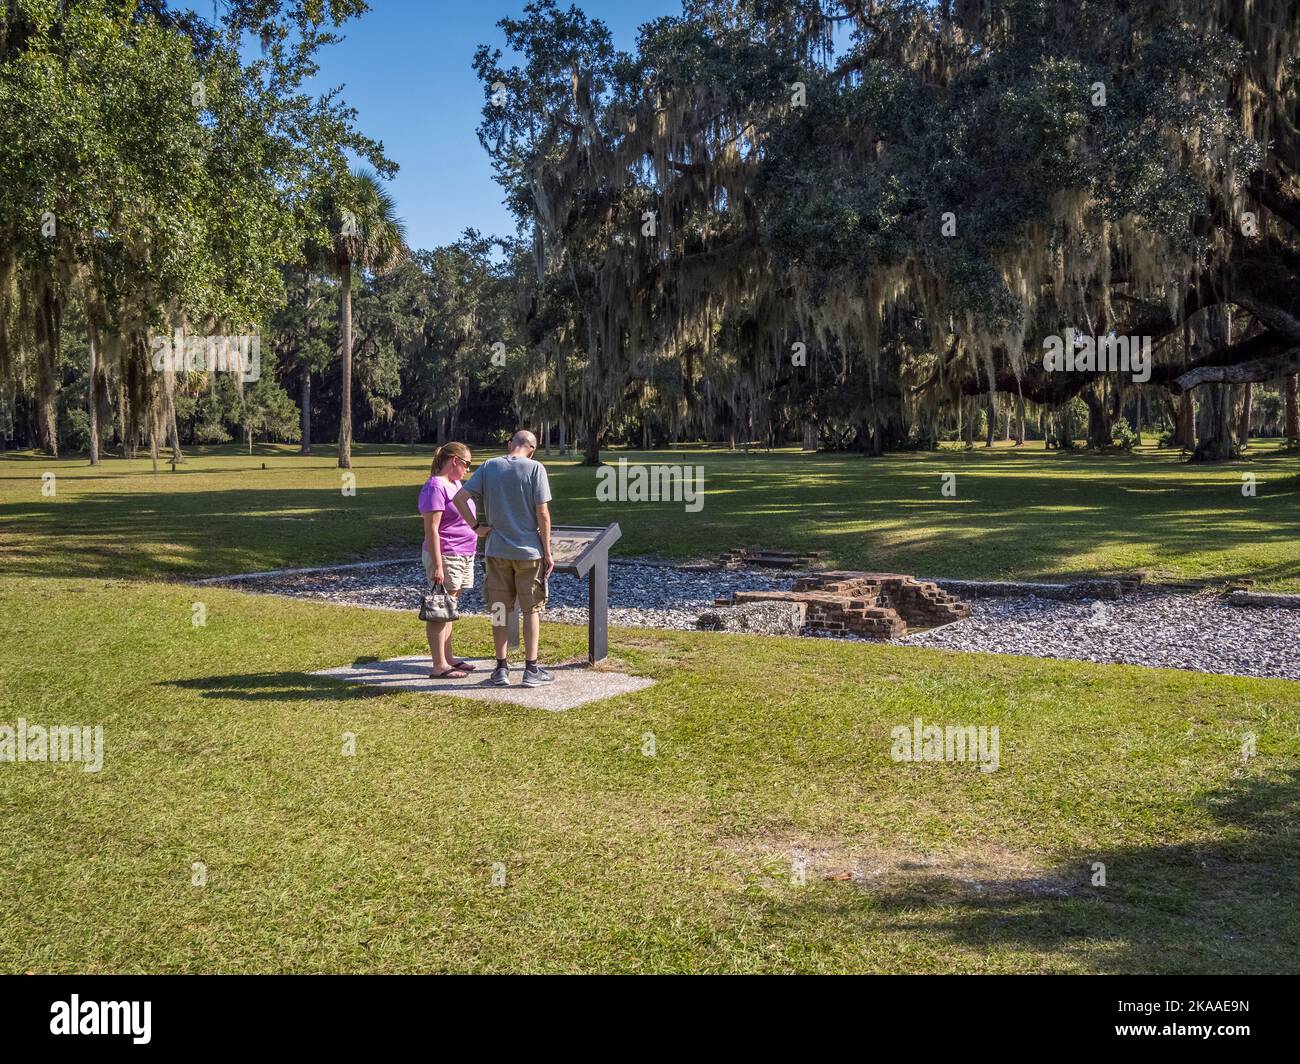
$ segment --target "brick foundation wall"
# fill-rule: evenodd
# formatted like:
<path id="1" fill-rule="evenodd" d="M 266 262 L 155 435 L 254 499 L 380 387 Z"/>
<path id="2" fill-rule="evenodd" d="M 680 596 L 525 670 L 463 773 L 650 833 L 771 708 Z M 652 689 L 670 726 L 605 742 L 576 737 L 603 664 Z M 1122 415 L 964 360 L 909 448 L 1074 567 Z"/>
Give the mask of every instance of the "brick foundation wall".
<path id="1" fill-rule="evenodd" d="M 896 638 L 907 634 L 909 627 L 933 627 L 966 617 L 970 612 L 969 606 L 932 583 L 899 574 L 835 571 L 799 578 L 792 591 L 738 591 L 729 599 L 717 599 L 719 605 L 731 605 L 748 602 L 775 601 L 802 602 L 806 607 L 805 630 L 816 630 L 874 638 Z"/>

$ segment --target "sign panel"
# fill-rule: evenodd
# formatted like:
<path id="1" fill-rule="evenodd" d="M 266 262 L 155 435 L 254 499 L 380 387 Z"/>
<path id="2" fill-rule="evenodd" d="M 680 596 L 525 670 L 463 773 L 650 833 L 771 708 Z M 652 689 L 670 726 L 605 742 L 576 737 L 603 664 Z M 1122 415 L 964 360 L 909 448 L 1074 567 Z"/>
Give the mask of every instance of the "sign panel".
<path id="1" fill-rule="evenodd" d="M 584 577 L 598 561 L 604 562 L 607 558 L 609 549 L 622 535 L 618 524 L 600 527 L 582 526 L 554 526 L 551 533 L 552 555 L 557 570 Z"/>
<path id="2" fill-rule="evenodd" d="M 557 529 L 552 532 L 551 542 L 552 554 L 557 570 L 573 567 L 595 541 L 596 535 L 585 530 L 578 531 L 566 529 Z"/>

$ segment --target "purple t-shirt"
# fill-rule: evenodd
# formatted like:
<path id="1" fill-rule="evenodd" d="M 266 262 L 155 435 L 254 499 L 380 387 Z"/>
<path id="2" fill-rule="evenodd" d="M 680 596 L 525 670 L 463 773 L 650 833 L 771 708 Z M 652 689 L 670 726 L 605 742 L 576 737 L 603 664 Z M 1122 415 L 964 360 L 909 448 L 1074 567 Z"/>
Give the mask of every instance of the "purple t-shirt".
<path id="1" fill-rule="evenodd" d="M 441 516 L 439 531 L 440 548 L 444 555 L 475 555 L 478 537 L 472 526 L 465 521 L 451 501 L 460 489 L 460 485 L 451 483 L 445 477 L 430 477 L 420 491 L 418 507 L 420 513 L 439 512 Z M 425 540 L 424 551 L 432 556 L 430 544 Z M 477 513 L 471 499 L 468 507 L 471 513 Z"/>

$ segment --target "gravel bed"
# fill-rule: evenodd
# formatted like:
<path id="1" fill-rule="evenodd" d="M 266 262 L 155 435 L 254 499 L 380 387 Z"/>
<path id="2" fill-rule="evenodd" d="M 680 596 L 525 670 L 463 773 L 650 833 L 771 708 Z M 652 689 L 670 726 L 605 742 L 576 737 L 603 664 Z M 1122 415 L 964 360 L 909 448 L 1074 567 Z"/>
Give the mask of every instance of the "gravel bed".
<path id="1" fill-rule="evenodd" d="M 610 565 L 609 618 L 611 625 L 664 629 L 695 629 L 699 614 L 714 608 L 714 599 L 742 590 L 789 590 L 794 579 L 758 570 L 721 571 L 716 569 L 667 567 L 662 565 L 618 562 Z M 376 608 L 416 612 L 425 580 L 422 566 L 416 561 L 371 568 L 289 575 L 242 581 L 236 586 L 251 591 L 287 595 Z M 545 617 L 558 622 L 587 624 L 587 581 L 566 574 L 552 574 Z M 461 594 L 462 613 L 487 615 L 483 598 L 484 562 L 480 556 L 475 565 L 475 587 Z"/>
<path id="2" fill-rule="evenodd" d="M 1097 662 L 1165 667 L 1219 674 L 1300 680 L 1300 610 L 1234 606 L 1211 594 L 1184 595 L 1147 591 L 1115 601 L 1064 601 L 1025 596 L 973 600 L 970 618 L 896 641 L 908 645 Z M 610 566 L 610 623 L 617 626 L 693 630 L 700 614 L 714 609 L 714 599 L 741 590 L 789 590 L 796 574 L 755 569 L 679 568 L 641 562 L 618 562 Z M 424 573 L 417 560 L 364 569 L 338 570 L 252 579 L 235 584 L 241 589 L 415 613 Z M 586 624 L 586 582 L 558 573 L 551 578 L 547 617 L 561 622 Z M 462 609 L 468 614 L 484 614 L 482 558 L 476 564 L 476 586 L 462 596 Z"/>
<path id="3" fill-rule="evenodd" d="M 1114 601 L 1060 602 L 1033 597 L 973 600 L 970 618 L 898 640 L 909 645 L 1065 659 L 1183 669 L 1218 674 L 1300 680 L 1300 611 L 1282 608 L 1255 608 L 1226 605 L 1217 596 L 1145 592 Z"/>

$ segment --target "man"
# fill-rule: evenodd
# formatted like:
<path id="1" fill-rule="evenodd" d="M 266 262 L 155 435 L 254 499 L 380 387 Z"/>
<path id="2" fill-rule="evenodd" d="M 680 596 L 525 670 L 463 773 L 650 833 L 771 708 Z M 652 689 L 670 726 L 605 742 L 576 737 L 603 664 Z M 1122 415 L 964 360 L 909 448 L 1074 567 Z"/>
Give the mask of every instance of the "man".
<path id="1" fill-rule="evenodd" d="M 538 666 L 540 616 L 546 601 L 547 580 L 554 567 L 550 544 L 551 522 L 548 504 L 551 499 L 547 474 L 543 465 L 532 458 L 538 443 L 533 433 L 521 429 L 512 436 L 505 455 L 490 460 L 479 467 L 452 500 L 454 506 L 471 525 L 476 522 L 467 505 L 472 498 L 489 529 L 485 544 L 485 597 L 492 620 L 496 665 L 489 682 L 496 686 L 510 686 L 507 652 L 508 634 L 507 619 L 517 600 L 522 616 L 526 663 L 522 681 L 524 687 L 536 687 L 554 682 L 554 674 Z"/>

